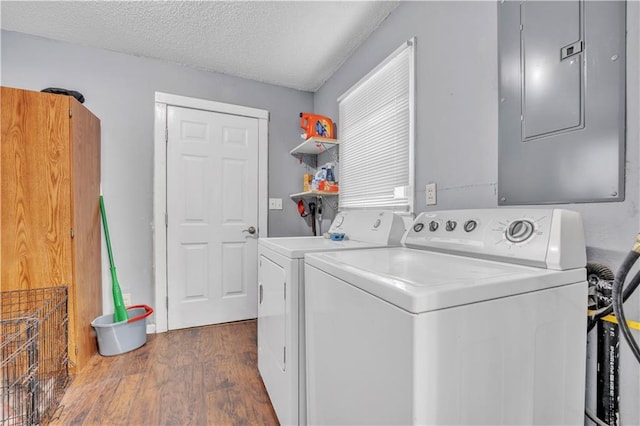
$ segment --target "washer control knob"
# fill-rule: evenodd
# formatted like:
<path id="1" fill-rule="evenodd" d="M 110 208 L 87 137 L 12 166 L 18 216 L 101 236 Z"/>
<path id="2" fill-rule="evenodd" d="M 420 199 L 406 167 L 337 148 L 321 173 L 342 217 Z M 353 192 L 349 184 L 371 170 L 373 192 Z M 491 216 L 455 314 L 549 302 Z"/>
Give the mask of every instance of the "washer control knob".
<path id="1" fill-rule="evenodd" d="M 419 233 L 424 228 L 424 224 L 422 223 L 415 223 L 413 227 L 414 232 Z"/>
<path id="2" fill-rule="evenodd" d="M 516 220 L 509 225 L 505 232 L 505 235 L 508 240 L 514 243 L 519 243 L 524 241 L 531 237 L 534 230 L 534 226 L 532 222 L 528 220 Z"/>
<path id="3" fill-rule="evenodd" d="M 429 224 L 429 229 L 431 232 L 435 232 L 438 228 L 439 226 L 438 222 L 434 221 L 431 221 Z"/>
<path id="4" fill-rule="evenodd" d="M 477 222 L 474 220 L 468 220 L 464 225 L 464 230 L 467 232 L 471 232 L 476 229 L 477 225 Z"/>
<path id="5" fill-rule="evenodd" d="M 381 222 L 381 220 L 379 219 L 377 219 L 373 226 L 373 228 L 378 228 L 380 226 Z"/>
<path id="6" fill-rule="evenodd" d="M 446 222 L 446 227 L 445 225 L 446 231 L 450 232 L 454 230 L 456 228 L 457 224 L 457 222 L 450 220 Z"/>

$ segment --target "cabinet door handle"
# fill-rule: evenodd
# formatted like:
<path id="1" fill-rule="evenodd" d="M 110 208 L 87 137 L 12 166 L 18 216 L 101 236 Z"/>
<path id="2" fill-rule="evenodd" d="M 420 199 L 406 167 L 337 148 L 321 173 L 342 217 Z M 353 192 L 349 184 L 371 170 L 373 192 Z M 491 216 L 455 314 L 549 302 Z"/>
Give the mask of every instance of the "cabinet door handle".
<path id="1" fill-rule="evenodd" d="M 261 283 L 259 283 L 259 304 L 262 304 L 263 300 L 263 287 Z"/>

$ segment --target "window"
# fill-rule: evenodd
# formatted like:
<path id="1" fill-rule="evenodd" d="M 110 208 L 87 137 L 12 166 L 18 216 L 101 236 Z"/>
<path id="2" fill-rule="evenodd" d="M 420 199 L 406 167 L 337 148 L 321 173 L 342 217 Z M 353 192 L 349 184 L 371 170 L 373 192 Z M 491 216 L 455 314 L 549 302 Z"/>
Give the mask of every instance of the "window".
<path id="1" fill-rule="evenodd" d="M 414 133 L 414 53 L 415 37 L 405 43 L 339 98 L 340 178 L 340 192 L 339 203 L 340 209 L 361 208 L 378 208 L 413 213 L 413 188 L 414 174 L 413 155 Z"/>

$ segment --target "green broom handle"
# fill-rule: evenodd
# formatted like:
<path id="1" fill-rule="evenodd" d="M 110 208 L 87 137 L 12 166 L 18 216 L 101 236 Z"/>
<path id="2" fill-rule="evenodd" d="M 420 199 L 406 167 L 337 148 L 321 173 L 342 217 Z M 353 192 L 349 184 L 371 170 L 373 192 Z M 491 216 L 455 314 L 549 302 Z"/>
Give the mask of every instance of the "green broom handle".
<path id="1" fill-rule="evenodd" d="M 112 280 L 112 290 L 114 306 L 114 323 L 125 321 L 129 318 L 125 307 L 123 301 L 121 290 L 118 282 L 111 248 L 110 239 L 103 198 L 100 194 L 100 207 L 103 225 L 108 252 L 110 265 L 110 269 Z"/>
<path id="2" fill-rule="evenodd" d="M 108 227 L 105 210 L 104 203 L 102 194 L 100 196 L 100 208 L 103 226 L 107 246 L 110 265 L 111 269 L 115 268 L 113 258 Z"/>

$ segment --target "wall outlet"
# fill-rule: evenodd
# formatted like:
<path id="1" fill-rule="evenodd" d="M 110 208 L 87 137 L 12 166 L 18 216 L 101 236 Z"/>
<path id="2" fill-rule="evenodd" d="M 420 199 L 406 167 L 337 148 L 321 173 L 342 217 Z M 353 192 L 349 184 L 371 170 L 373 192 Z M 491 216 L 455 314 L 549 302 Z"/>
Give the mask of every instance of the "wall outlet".
<path id="1" fill-rule="evenodd" d="M 130 293 L 124 293 L 123 295 L 122 293 L 123 300 L 125 307 L 132 306 L 131 295 Z"/>
<path id="2" fill-rule="evenodd" d="M 433 205 L 437 204 L 437 196 L 436 183 L 430 183 L 426 185 L 426 205 Z"/>
<path id="3" fill-rule="evenodd" d="M 269 198 L 269 210 L 282 210 L 283 208 L 283 203 L 281 198 Z"/>

